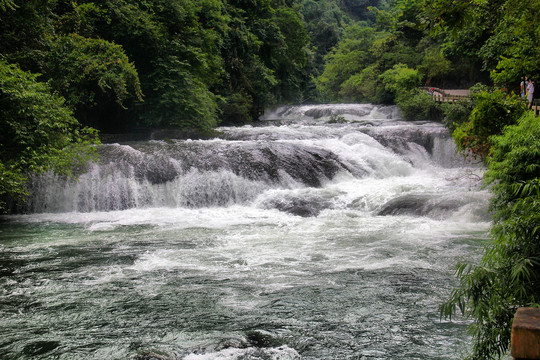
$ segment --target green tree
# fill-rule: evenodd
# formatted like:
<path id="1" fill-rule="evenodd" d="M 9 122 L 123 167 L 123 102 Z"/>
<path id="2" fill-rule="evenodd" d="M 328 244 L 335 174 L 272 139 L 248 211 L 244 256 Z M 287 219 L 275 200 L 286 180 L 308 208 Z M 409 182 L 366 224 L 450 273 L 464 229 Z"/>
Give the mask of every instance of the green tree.
<path id="1" fill-rule="evenodd" d="M 68 105 L 75 110 L 75 116 L 85 124 L 100 125 L 109 124 L 118 110 L 123 109 L 119 104 L 130 98 L 140 101 L 141 94 L 138 75 L 133 63 L 129 61 L 120 45 L 101 39 L 93 32 L 103 19 L 105 11 L 92 3 L 77 4 L 60 0 L 55 2 L 43 1 L 18 2 L 15 10 L 0 14 L 0 50 L 7 62 L 18 64 L 23 70 L 41 74 L 40 80 L 49 82 L 53 89 L 65 97 Z M 75 34 L 79 30 L 84 33 L 85 37 Z"/>
<path id="2" fill-rule="evenodd" d="M 153 127 L 172 127 L 205 131 L 217 124 L 217 99 L 211 88 L 219 84 L 223 72 L 222 59 L 219 52 L 220 40 L 219 31 L 225 31 L 227 19 L 224 13 L 224 6 L 221 0 L 210 0 L 196 1 L 192 0 L 154 1 L 136 0 L 138 1 L 106 0 L 101 8 L 106 15 L 100 21 L 95 35 L 122 45 L 130 60 L 136 65 L 140 78 L 145 101 L 141 104 L 133 101 L 126 105 L 129 109 L 128 114 L 133 118 L 132 125 L 142 124 Z"/>
<path id="3" fill-rule="evenodd" d="M 386 3 L 385 1 L 375 0 L 342 0 L 343 7 L 346 11 L 352 17 L 356 20 L 373 20 L 372 15 L 369 10 L 370 7 L 385 7 Z"/>
<path id="4" fill-rule="evenodd" d="M 444 83 L 444 77 L 449 74 L 452 68 L 452 63 L 445 56 L 440 47 L 432 47 L 425 50 L 424 58 L 418 68 L 424 75 L 427 84 L 429 84 L 433 81 L 440 83 Z"/>
<path id="5" fill-rule="evenodd" d="M 155 62 L 151 80 L 153 80 L 153 96 L 147 101 L 144 117 L 149 125 L 156 127 L 172 127 L 190 131 L 199 130 L 204 135 L 217 126 L 217 101 L 215 95 L 209 91 L 208 86 L 195 74 L 190 71 L 189 65 L 182 61 L 179 57 L 172 55 L 166 58 Z"/>
<path id="6" fill-rule="evenodd" d="M 403 114 L 404 118 L 408 120 L 434 120 L 440 118 L 442 113 L 442 109 L 433 99 L 430 95 L 418 89 L 422 80 L 422 74 L 417 70 L 410 68 L 403 64 L 399 64 L 383 73 L 380 77 L 381 82 L 387 95 L 386 96 L 398 105 Z"/>
<path id="7" fill-rule="evenodd" d="M 325 61 L 324 58 L 338 43 L 342 37 L 345 28 L 352 23 L 351 19 L 340 7 L 338 2 L 330 0 L 297 0 L 302 17 L 306 25 L 306 29 L 309 35 L 311 43 L 311 50 L 313 54 L 313 66 L 316 77 L 321 74 L 323 70 Z"/>
<path id="8" fill-rule="evenodd" d="M 489 92 L 484 91 L 472 94 L 475 104 L 467 122 L 462 123 L 454 130 L 453 135 L 458 149 L 464 152 L 469 152 L 473 155 L 487 160 L 491 146 L 491 137 L 497 135 L 501 134 L 505 126 L 514 125 L 526 110 L 525 103 L 514 95 L 510 96 L 500 90 L 494 90 Z"/>
<path id="9" fill-rule="evenodd" d="M 357 77 L 372 61 L 373 57 L 371 50 L 375 42 L 381 35 L 373 28 L 364 23 L 358 23 L 347 28 L 343 39 L 333 51 L 327 55 L 326 64 L 324 71 L 318 79 L 318 85 L 325 97 L 331 100 L 337 100 L 343 84 L 353 76 Z M 378 73 L 378 69 L 374 68 L 372 69 Z M 350 88 L 351 83 L 347 86 Z M 350 91 L 348 95 L 352 95 Z"/>
<path id="10" fill-rule="evenodd" d="M 37 81 L 37 75 L 22 71 L 17 65 L 10 65 L 1 59 L 0 67 L 0 213 L 8 210 L 7 201 L 23 202 L 27 193 L 26 182 L 31 174 L 53 170 L 60 174 L 71 175 L 74 169 L 81 166 L 87 161 L 95 157 L 95 149 L 93 145 L 98 143 L 97 135 L 94 130 L 81 127 L 65 104 L 64 99 L 52 93 L 48 85 Z"/>
<path id="11" fill-rule="evenodd" d="M 540 2 L 529 0 L 521 1 L 507 0 L 505 6 L 504 16 L 499 22 L 494 34 L 482 49 L 482 55 L 494 58 L 496 62 L 495 66 L 491 68 L 491 77 L 495 83 L 508 86 L 512 90 L 519 92 L 519 82 L 522 76 L 528 76 L 534 79 L 540 78 L 540 50 L 537 44 L 540 43 L 540 33 L 538 25 L 540 21 Z"/>
<path id="12" fill-rule="evenodd" d="M 4 11 L 9 10 L 13 10 L 17 7 L 16 6 L 13 0 L 0 0 L 0 10 Z"/>
<path id="13" fill-rule="evenodd" d="M 107 99 L 98 101 L 101 95 L 121 104 L 131 92 L 142 101 L 142 96 L 138 74 L 133 63 L 129 61 L 121 46 L 99 39 L 90 39 L 74 34 L 69 35 L 56 37 L 51 44 L 49 50 L 44 57 L 43 74 L 49 81 L 51 87 L 62 95 L 70 105 L 80 113 L 96 106 L 104 104 Z"/>
<path id="14" fill-rule="evenodd" d="M 18 63 L 22 69 L 38 73 L 41 72 L 40 63 L 47 46 L 47 38 L 54 36 L 54 23 L 51 18 L 52 14 L 45 2 L 31 1 L 19 1 L 15 0 L 6 2 L 13 5 L 12 7 L 6 7 L 6 11 L 0 11 L 0 54 L 2 54 L 5 60 L 11 63 Z"/>
<path id="15" fill-rule="evenodd" d="M 274 91 L 278 102 L 292 102 L 296 103 L 301 102 L 304 92 L 304 88 L 310 80 L 310 74 L 306 72 L 308 60 L 307 51 L 307 47 L 309 43 L 309 37 L 303 23 L 298 15 L 293 9 L 287 8 L 277 8 L 271 21 L 277 26 L 279 39 L 274 49 L 269 49 L 271 56 L 262 57 L 270 59 L 269 67 L 274 70 L 275 75 L 278 82 Z"/>
<path id="16" fill-rule="evenodd" d="M 396 64 L 393 68 L 386 71 L 380 76 L 382 84 L 383 84 L 386 91 L 390 93 L 396 98 L 417 88 L 421 83 L 422 77 L 419 71 L 408 67 L 404 64 Z"/>
<path id="17" fill-rule="evenodd" d="M 249 108 L 250 118 L 256 118 L 263 109 L 277 102 L 297 102 L 304 98 L 304 90 L 310 82 L 310 68 L 307 48 L 309 41 L 304 25 L 297 12 L 283 4 L 274 9 L 269 1 L 258 0 L 254 1 L 229 1 L 226 5 L 226 12 L 231 19 L 224 33 L 221 51 L 225 72 L 221 86 L 217 86 L 218 92 L 224 99 L 225 103 L 223 117 L 229 122 L 241 122 L 245 117 L 246 101 L 251 101 Z"/>
<path id="18" fill-rule="evenodd" d="M 224 36 L 221 52 L 224 62 L 225 73 L 222 85 L 218 87 L 219 91 L 225 98 L 228 104 L 238 104 L 239 97 L 247 95 L 245 99 L 250 101 L 249 108 L 249 120 L 255 118 L 259 110 L 275 102 L 275 97 L 271 90 L 278 82 L 272 70 L 264 63 L 259 55 L 263 42 L 253 32 L 247 20 L 242 15 L 244 10 L 235 8 L 229 8 L 230 12 L 235 13 Z M 225 117 L 235 122 L 240 122 L 244 119 L 225 113 Z"/>
<path id="19" fill-rule="evenodd" d="M 534 77 L 540 76 L 540 68 L 539 51 L 536 45 L 539 41 L 538 26 L 540 19 L 540 4 L 534 0 L 519 1 L 515 0 L 483 0 L 479 1 L 425 0 L 424 13 L 425 21 L 434 34 L 444 38 L 444 50 L 448 59 L 454 63 L 455 71 L 460 78 L 472 81 L 482 80 L 489 81 L 488 74 L 496 84 L 517 92 L 520 78 L 526 75 Z"/>
<path id="20" fill-rule="evenodd" d="M 388 8 L 380 9 L 369 7 L 374 16 L 376 20 L 374 24 L 362 22 L 349 26 L 341 40 L 332 52 L 327 55 L 325 70 L 318 79 L 319 91 L 330 100 L 335 101 L 341 100 L 340 96 L 353 100 L 368 100 L 381 103 L 394 101 L 392 95 L 384 89 L 385 85 L 379 81 L 374 81 L 375 78 L 399 64 L 403 64 L 408 68 L 414 69 L 420 66 L 425 57 L 433 54 L 427 49 L 436 49 L 437 45 L 435 41 L 426 40 L 426 33 L 422 24 L 422 0 L 395 0 Z"/>
<path id="21" fill-rule="evenodd" d="M 384 88 L 381 84 L 380 75 L 376 65 L 372 65 L 362 70 L 361 72 L 350 76 L 346 81 L 341 84 L 339 95 L 346 101 L 357 101 L 361 102 L 364 101 L 376 103 L 377 102 L 386 102 L 390 101 L 389 94 L 384 92 Z"/>
<path id="22" fill-rule="evenodd" d="M 523 306 L 540 308 L 540 228 L 540 124 L 532 112 L 528 112 L 514 125 L 506 128 L 503 134 L 492 138 L 493 149 L 485 182 L 492 185 L 493 198 L 492 202 L 495 224 L 492 230 L 492 242 L 487 248 L 479 265 L 463 264 L 458 265 L 457 274 L 460 284 L 452 293 L 448 301 L 441 306 L 441 315 L 451 317 L 459 310 L 474 321 L 471 327 L 474 343 L 471 359 L 492 359 L 499 358 L 508 351 L 510 345 L 511 325 L 516 309 Z"/>

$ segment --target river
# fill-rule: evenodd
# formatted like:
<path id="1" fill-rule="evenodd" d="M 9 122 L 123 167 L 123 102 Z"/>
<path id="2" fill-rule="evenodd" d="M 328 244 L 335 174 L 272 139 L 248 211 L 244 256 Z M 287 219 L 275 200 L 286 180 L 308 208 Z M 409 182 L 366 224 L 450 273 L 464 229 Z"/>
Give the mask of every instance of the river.
<path id="1" fill-rule="evenodd" d="M 488 211 L 489 193 L 481 188 L 482 167 L 465 162 L 455 154 L 453 143 L 445 128 L 437 122 L 403 122 L 396 108 L 363 104 L 285 106 L 267 112 L 256 126 L 218 128 L 222 135 L 212 140 L 160 140 L 102 145 L 100 162 L 83 168 L 76 183 L 48 174 L 32 180 L 32 196 L 23 214 L 4 216 L 0 219 L 0 358 L 9 359 L 239 359 L 458 359 L 470 346 L 466 320 L 446 321 L 439 318 L 438 307 L 455 285 L 454 268 L 458 261 L 472 261 L 480 256 L 490 225 Z"/>

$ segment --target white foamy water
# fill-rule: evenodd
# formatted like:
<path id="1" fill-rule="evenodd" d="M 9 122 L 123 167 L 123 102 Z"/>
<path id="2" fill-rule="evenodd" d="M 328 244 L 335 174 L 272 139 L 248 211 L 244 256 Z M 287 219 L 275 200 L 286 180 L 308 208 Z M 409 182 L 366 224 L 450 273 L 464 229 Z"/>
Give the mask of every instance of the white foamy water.
<path id="1" fill-rule="evenodd" d="M 100 164 L 92 164 L 75 184 L 49 175 L 33 180 L 34 195 L 24 215 L 3 216 L 0 231 L 0 268 L 1 352 L 9 358 L 120 359 L 150 358 L 151 354 L 169 359 L 456 359 L 468 345 L 466 322 L 440 322 L 437 308 L 454 286 L 454 264 L 478 257 L 490 226 L 487 206 L 489 195 L 478 183 L 483 170 L 456 158 L 451 139 L 439 123 L 404 123 L 394 108 L 350 104 L 280 108 L 266 115 L 267 123 L 238 128 L 221 128 L 223 139 L 200 141 L 145 142 L 104 145 Z"/>

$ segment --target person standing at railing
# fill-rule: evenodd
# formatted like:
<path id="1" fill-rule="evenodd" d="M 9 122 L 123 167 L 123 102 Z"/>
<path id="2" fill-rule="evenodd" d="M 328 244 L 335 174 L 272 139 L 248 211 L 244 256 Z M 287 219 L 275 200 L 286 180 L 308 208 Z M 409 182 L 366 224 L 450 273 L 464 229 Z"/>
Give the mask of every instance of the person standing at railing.
<path id="1" fill-rule="evenodd" d="M 529 82 L 527 86 L 527 100 L 529 103 L 529 109 L 532 109 L 533 100 L 534 96 L 534 83 L 532 79 L 529 79 Z"/>
<path id="2" fill-rule="evenodd" d="M 527 93 L 528 79 L 528 77 L 526 76 L 521 78 L 523 79 L 522 80 L 520 84 L 521 91 L 520 93 L 522 98 L 525 98 Z"/>

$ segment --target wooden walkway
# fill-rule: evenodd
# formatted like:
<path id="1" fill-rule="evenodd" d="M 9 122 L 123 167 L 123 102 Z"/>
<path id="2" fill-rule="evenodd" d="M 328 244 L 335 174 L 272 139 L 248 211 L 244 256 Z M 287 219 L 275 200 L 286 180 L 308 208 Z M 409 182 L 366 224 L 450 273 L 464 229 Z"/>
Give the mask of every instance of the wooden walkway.
<path id="1" fill-rule="evenodd" d="M 470 90 L 466 89 L 443 89 L 431 87 L 421 87 L 420 89 L 425 91 L 429 93 L 433 98 L 436 102 L 440 103 L 447 102 L 454 103 L 461 100 L 465 100 L 470 99 Z M 536 116 L 540 116 L 540 99 L 533 99 L 533 104 L 532 109 Z"/>
<path id="2" fill-rule="evenodd" d="M 421 87 L 420 89 L 425 91 L 431 95 L 436 102 L 440 103 L 447 102 L 451 102 L 453 103 L 460 100 L 465 100 L 470 99 L 470 90 L 466 89 L 457 89 L 453 90 L 443 89 L 432 87 Z"/>

